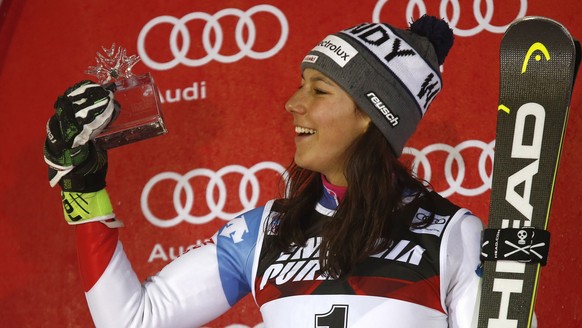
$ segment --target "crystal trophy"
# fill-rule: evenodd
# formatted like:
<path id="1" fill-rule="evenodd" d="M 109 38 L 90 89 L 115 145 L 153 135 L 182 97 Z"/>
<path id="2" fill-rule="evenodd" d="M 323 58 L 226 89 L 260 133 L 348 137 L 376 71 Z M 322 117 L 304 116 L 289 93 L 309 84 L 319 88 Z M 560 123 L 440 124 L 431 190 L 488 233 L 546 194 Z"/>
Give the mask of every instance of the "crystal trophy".
<path id="1" fill-rule="evenodd" d="M 168 133 L 163 120 L 159 92 L 150 73 L 142 75 L 134 75 L 130 70 L 140 59 L 138 55 L 126 56 L 126 50 L 121 47 L 115 48 L 115 43 L 109 48 L 102 47 L 104 54 L 97 52 L 96 66 L 90 66 L 85 73 L 96 76 L 100 83 L 106 88 L 114 91 L 114 97 L 121 107 L 114 120 L 96 138 L 97 144 L 106 149 L 117 147 Z"/>

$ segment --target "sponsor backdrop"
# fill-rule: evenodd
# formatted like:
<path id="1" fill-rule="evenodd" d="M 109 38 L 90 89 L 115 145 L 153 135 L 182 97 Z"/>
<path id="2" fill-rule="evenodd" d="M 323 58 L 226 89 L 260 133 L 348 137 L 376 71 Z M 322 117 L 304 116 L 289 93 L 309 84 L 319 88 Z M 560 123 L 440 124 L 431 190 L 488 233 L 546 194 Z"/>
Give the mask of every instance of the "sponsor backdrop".
<path id="1" fill-rule="evenodd" d="M 58 190 L 49 188 L 42 153 L 45 125 L 57 96 L 77 81 L 88 77 L 84 72 L 102 46 L 121 45 L 141 57 L 133 72 L 152 74 L 159 89 L 169 134 L 111 150 L 108 187 L 117 215 L 127 224 L 120 234 L 137 273 L 144 279 L 191 247 L 201 243 L 229 219 L 280 194 L 279 175 L 290 162 L 294 152 L 292 118 L 284 109 L 284 102 L 300 84 L 299 64 L 305 54 L 328 34 L 364 21 L 386 21 L 401 28 L 424 12 L 446 18 L 454 28 L 457 40 L 443 68 L 444 88 L 430 108 L 402 158 L 414 165 L 419 175 L 432 183 L 436 190 L 467 207 L 487 222 L 498 95 L 499 66 L 498 50 L 503 31 L 512 20 L 527 15 L 546 16 L 560 21 L 576 36 L 582 37 L 581 2 L 577 0 L 478 0 L 282 1 L 270 0 L 78 1 L 2 0 L 0 6 L 0 90 L 1 108 L 0 249 L 2 256 L 0 287 L 0 315 L 3 327 L 85 327 L 92 326 L 77 270 L 73 228 L 64 224 Z M 582 261 L 576 242 L 582 239 L 578 221 L 582 212 L 580 204 L 580 161 L 582 84 L 577 84 L 554 198 L 551 224 L 552 242 L 548 265 L 542 270 L 536 309 L 541 327 L 580 327 L 582 296 L 579 278 Z M 207 327 L 262 327 L 261 319 L 254 303 L 249 297 Z"/>

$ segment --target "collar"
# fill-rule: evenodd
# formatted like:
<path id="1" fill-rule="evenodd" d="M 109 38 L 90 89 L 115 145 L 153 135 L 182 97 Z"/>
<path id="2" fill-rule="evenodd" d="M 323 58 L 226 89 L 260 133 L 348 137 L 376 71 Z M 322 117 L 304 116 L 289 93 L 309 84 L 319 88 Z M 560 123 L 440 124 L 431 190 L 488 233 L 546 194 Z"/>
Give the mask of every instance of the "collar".
<path id="1" fill-rule="evenodd" d="M 335 211 L 343 198 L 348 187 L 343 187 L 334 185 L 329 182 L 322 173 L 321 178 L 323 186 L 323 193 L 318 205 L 319 205 L 326 209 L 330 210 Z"/>

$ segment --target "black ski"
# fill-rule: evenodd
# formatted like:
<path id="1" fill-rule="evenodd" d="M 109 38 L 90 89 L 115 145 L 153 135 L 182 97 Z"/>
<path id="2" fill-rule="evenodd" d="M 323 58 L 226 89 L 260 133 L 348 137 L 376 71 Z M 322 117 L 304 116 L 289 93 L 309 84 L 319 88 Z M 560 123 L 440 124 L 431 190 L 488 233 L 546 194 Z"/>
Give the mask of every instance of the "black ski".
<path id="1" fill-rule="evenodd" d="M 527 17 L 511 23 L 502 40 L 500 50 L 500 90 L 489 220 L 482 249 L 484 272 L 478 328 L 504 327 L 525 328 L 531 325 L 541 265 L 545 264 L 549 243 L 548 223 L 554 186 L 567 120 L 576 67 L 576 45 L 568 31 L 558 22 L 542 17 Z"/>

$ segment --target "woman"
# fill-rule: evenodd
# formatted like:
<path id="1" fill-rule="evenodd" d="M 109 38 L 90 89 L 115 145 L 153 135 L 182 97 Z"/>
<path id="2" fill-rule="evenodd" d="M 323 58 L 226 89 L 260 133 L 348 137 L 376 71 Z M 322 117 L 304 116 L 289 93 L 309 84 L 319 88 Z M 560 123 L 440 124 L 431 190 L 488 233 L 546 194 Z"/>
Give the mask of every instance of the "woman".
<path id="1" fill-rule="evenodd" d="M 252 294 L 268 327 L 471 327 L 477 303 L 479 252 L 481 220 L 442 198 L 415 179 L 398 160 L 405 144 L 441 86 L 439 68 L 452 44 L 452 33 L 444 21 L 425 16 L 411 25 L 410 31 L 399 30 L 384 24 L 362 24 L 329 36 L 316 46 L 302 61 L 302 84 L 284 107 L 292 115 L 296 133 L 294 165 L 289 169 L 289 193 L 284 199 L 269 202 L 230 221 L 203 246 L 187 252 L 142 284 L 137 279 L 118 239 L 117 226 L 104 186 L 106 167 L 102 151 L 76 135 L 95 135 L 100 130 L 83 121 L 108 122 L 114 106 L 112 95 L 99 86 L 85 82 L 72 87 L 57 103 L 57 113 L 48 123 L 44 157 L 63 190 L 63 202 L 68 222 L 76 225 L 77 244 L 86 296 L 95 324 L 100 327 L 194 327 L 202 325 L 223 313 L 248 293 Z M 77 120 L 70 117 L 84 108 L 85 115 Z M 234 238 L 234 231 L 242 233 L 242 238 Z M 79 207 L 79 198 L 88 206 Z"/>

